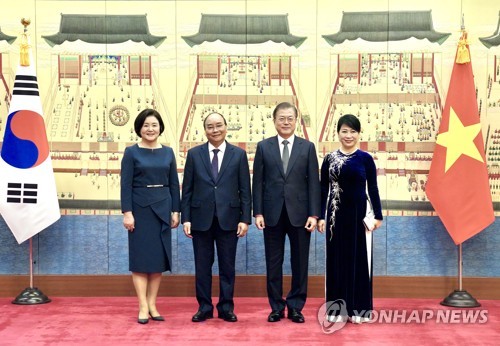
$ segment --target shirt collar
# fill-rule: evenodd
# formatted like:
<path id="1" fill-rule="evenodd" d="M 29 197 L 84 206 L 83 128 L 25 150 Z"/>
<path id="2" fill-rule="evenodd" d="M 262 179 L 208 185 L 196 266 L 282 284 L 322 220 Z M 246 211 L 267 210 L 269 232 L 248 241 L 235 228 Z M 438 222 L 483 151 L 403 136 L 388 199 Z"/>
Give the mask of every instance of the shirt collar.
<path id="1" fill-rule="evenodd" d="M 289 146 L 290 148 L 293 144 L 295 138 L 295 134 L 293 134 L 287 139 L 285 139 L 289 142 Z M 286 140 L 279 135 L 277 135 L 278 141 L 279 144 L 282 145 L 283 140 Z"/>
<path id="2" fill-rule="evenodd" d="M 219 149 L 222 154 L 225 152 L 226 148 L 226 141 L 224 141 L 220 146 L 216 148 L 216 147 L 209 142 L 208 143 L 208 148 L 209 152 L 212 152 L 213 149 Z"/>

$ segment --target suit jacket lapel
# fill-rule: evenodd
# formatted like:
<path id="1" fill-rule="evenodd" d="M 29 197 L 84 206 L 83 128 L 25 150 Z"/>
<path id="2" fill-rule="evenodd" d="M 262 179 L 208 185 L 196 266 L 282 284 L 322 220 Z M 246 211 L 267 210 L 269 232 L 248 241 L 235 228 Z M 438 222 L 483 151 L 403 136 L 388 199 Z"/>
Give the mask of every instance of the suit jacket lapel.
<path id="1" fill-rule="evenodd" d="M 210 156 L 208 150 L 208 142 L 201 147 L 200 153 L 200 157 L 206 169 L 208 176 L 210 176 L 213 181 L 213 177 L 211 169 Z"/>
<path id="2" fill-rule="evenodd" d="M 233 147 L 233 146 L 226 142 L 226 149 L 223 156 L 222 161 L 217 180 L 216 182 L 217 182 L 222 178 L 220 177 L 224 174 L 225 170 L 234 154 Z"/>
<path id="3" fill-rule="evenodd" d="M 285 175 L 288 175 L 297 159 L 303 147 L 302 146 L 303 142 L 301 138 L 295 136 L 295 138 L 291 152 L 287 169 L 287 172 L 285 172 Z"/>
<path id="4" fill-rule="evenodd" d="M 280 147 L 280 143 L 278 142 L 278 138 L 276 135 L 273 140 L 270 143 L 272 147 L 271 149 L 271 153 L 275 160 L 277 165 L 278 165 L 280 173 L 282 174 L 283 178 L 285 178 L 285 173 L 283 169 L 283 163 L 281 158 Z"/>

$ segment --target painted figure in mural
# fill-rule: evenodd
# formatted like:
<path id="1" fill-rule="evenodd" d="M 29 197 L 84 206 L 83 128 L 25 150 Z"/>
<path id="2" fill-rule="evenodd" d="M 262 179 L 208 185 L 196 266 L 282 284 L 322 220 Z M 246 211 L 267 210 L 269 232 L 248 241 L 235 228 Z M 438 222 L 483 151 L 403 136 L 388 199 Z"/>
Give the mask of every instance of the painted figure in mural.
<path id="1" fill-rule="evenodd" d="M 360 121 L 354 115 L 346 114 L 339 118 L 337 125 L 337 131 L 340 143 L 340 148 L 326 155 L 321 168 L 321 218 L 318 222 L 319 231 L 326 234 L 326 301 L 331 302 L 344 299 L 346 311 L 329 315 L 328 320 L 332 322 L 345 321 L 349 318 L 351 322 L 356 323 L 369 321 L 373 307 L 372 296 L 372 242 L 371 231 L 380 227 L 383 219 L 377 182 L 376 167 L 372 156 L 366 152 L 359 149 L 358 144 L 361 128 Z M 364 218 L 367 214 L 367 210 L 373 212 L 374 216 L 373 225 L 365 226 Z M 369 231 L 366 227 L 373 228 Z"/>
<path id="2" fill-rule="evenodd" d="M 216 244 L 219 268 L 220 288 L 219 300 L 217 304 L 218 317 L 229 322 L 237 322 L 233 298 L 234 291 L 236 254 L 238 238 L 246 235 L 251 219 L 251 196 L 250 177 L 247 154 L 244 150 L 226 142 L 227 124 L 223 115 L 213 112 L 204 119 L 204 128 L 208 142 L 190 149 L 187 154 L 182 189 L 182 219 L 184 232 L 187 237 L 192 238 L 195 263 L 196 297 L 200 307 L 192 318 L 192 322 L 201 322 L 213 317 L 213 306 L 211 297 L 212 277 L 212 267 L 214 260 L 214 243 Z"/>
<path id="3" fill-rule="evenodd" d="M 315 230 L 320 211 L 320 194 L 318 161 L 314 144 L 295 135 L 298 114 L 295 106 L 286 101 L 277 105 L 273 112 L 273 119 L 278 135 L 258 142 L 253 167 L 253 205 L 256 227 L 263 231 L 266 261 L 268 299 L 272 310 L 268 317 L 268 322 L 276 322 L 284 318 L 284 309 L 288 308 L 288 318 L 297 323 L 304 323 L 304 317 L 301 312 L 305 304 L 307 296 L 308 264 L 311 232 Z M 282 268 L 284 257 L 285 241 L 287 234 L 290 242 L 292 279 L 291 289 L 283 300 L 282 277 Z"/>
<path id="4" fill-rule="evenodd" d="M 139 143 L 126 148 L 121 165 L 121 208 L 124 216 L 123 225 L 128 230 L 129 248 L 129 269 L 132 273 L 132 277 L 137 296 L 139 300 L 139 311 L 138 322 L 145 325 L 149 320 L 148 315 L 155 321 L 165 320 L 159 313 L 156 306 L 156 300 L 163 272 L 172 270 L 171 239 L 171 228 L 176 228 L 179 224 L 180 198 L 180 190 L 175 157 L 172 148 L 160 144 L 158 138 L 164 130 L 164 124 L 160 115 L 156 110 L 146 109 L 139 113 L 134 123 L 135 132 L 141 139 Z"/>

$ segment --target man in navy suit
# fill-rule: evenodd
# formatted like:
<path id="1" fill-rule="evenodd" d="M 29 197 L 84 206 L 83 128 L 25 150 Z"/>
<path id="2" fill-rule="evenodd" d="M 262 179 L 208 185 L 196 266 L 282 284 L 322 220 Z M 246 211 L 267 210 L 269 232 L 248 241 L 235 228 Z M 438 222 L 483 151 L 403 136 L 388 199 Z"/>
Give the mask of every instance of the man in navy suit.
<path id="1" fill-rule="evenodd" d="M 258 142 L 255 156 L 253 170 L 253 207 L 256 225 L 258 229 L 264 230 L 264 238 L 267 278 L 267 291 L 270 305 L 272 310 L 268 317 L 268 322 L 276 322 L 283 318 L 285 305 L 288 309 L 288 318 L 297 323 L 304 323 L 304 317 L 301 312 L 307 297 L 308 263 L 311 232 L 316 228 L 317 219 L 320 214 L 320 193 L 318 161 L 314 144 L 294 135 L 298 116 L 296 107 L 288 102 L 282 102 L 273 110 L 273 119 L 278 135 Z M 282 279 L 282 268 L 286 234 L 290 240 L 292 277 L 291 288 L 285 300 L 283 296 Z"/>
<path id="2" fill-rule="evenodd" d="M 208 142 L 193 148 L 188 151 L 184 172 L 182 195 L 181 212 L 184 232 L 186 236 L 192 238 L 195 258 L 196 292 L 199 309 L 192 318 L 192 322 L 200 322 L 213 317 L 213 306 L 211 297 L 212 277 L 212 267 L 214 260 L 214 241 L 216 245 L 219 265 L 220 291 L 219 301 L 217 305 L 218 317 L 230 322 L 237 322 L 237 317 L 234 313 L 234 303 L 233 298 L 235 278 L 235 265 L 238 237 L 244 237 L 248 230 L 248 226 L 251 222 L 251 197 L 250 178 L 247 154 L 244 150 L 225 141 L 228 126 L 225 119 L 220 113 L 211 113 L 204 119 L 204 127 Z"/>

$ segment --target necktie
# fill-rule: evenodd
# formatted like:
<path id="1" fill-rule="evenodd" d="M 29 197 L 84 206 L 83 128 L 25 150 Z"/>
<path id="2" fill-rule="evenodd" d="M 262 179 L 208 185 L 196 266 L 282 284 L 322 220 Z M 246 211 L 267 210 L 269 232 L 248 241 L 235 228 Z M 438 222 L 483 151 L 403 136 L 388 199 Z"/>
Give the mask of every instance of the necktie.
<path id="1" fill-rule="evenodd" d="M 283 168 L 285 173 L 287 172 L 287 168 L 289 160 L 289 151 L 288 146 L 289 142 L 287 140 L 283 140 L 283 142 L 282 142 L 284 146 L 283 150 L 282 157 Z"/>
<path id="2" fill-rule="evenodd" d="M 212 174 L 214 179 L 217 179 L 218 175 L 218 152 L 221 150 L 217 149 L 213 149 L 213 158 L 211 163 L 212 169 Z"/>

